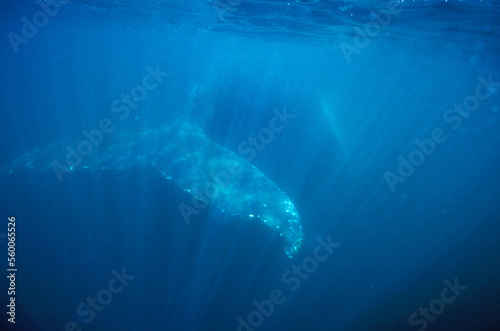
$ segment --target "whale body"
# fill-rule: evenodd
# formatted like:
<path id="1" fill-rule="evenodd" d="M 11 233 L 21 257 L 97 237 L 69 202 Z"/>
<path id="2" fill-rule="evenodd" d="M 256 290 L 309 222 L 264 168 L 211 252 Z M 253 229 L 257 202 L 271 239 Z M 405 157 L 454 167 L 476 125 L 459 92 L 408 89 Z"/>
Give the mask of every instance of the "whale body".
<path id="1" fill-rule="evenodd" d="M 94 146 L 88 143 L 72 145 L 67 141 L 59 141 L 43 148 L 34 150 L 2 167 L 0 174 L 7 175 L 22 170 L 41 172 L 52 172 L 62 182 L 65 177 L 80 169 L 123 169 L 146 166 L 158 170 L 165 180 L 171 181 L 194 197 L 193 204 L 179 204 L 180 211 L 187 224 L 193 214 L 199 214 L 206 205 L 210 204 L 245 221 L 259 221 L 278 232 L 283 239 L 285 252 L 288 257 L 293 257 L 300 248 L 303 237 L 299 216 L 292 202 L 278 186 L 258 169 L 243 158 L 209 139 L 201 129 L 185 122 L 177 122 L 173 126 L 123 133 L 113 132 L 106 136 L 88 135 L 89 140 L 93 140 Z"/>

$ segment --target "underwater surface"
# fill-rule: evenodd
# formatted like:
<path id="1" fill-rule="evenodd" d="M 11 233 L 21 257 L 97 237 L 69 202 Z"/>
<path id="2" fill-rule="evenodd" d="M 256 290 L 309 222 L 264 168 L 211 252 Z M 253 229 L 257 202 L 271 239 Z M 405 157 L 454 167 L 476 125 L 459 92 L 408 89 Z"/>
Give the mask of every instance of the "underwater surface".
<path id="1" fill-rule="evenodd" d="M 0 137 L 0 182 L 1 330 L 500 330 L 500 287 L 500 1 L 407 1 L 245 0 L 47 1 L 1 1 L 0 6 Z"/>

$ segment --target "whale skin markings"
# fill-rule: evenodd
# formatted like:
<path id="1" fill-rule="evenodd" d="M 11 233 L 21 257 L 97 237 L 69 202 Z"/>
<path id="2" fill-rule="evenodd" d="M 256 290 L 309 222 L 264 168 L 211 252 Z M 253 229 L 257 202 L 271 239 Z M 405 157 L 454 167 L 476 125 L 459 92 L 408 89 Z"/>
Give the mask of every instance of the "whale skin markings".
<path id="1" fill-rule="evenodd" d="M 81 163 L 74 167 L 67 166 L 65 160 L 68 153 L 65 147 L 71 145 L 71 141 L 61 141 L 29 152 L 1 168 L 0 174 L 8 174 L 23 170 L 42 172 L 54 172 L 53 165 L 57 162 L 69 174 L 80 169 L 122 169 L 145 166 L 152 167 L 160 172 L 166 180 L 172 181 L 179 187 L 193 196 L 245 221 L 258 221 L 278 232 L 283 239 L 286 256 L 292 258 L 298 251 L 304 238 L 299 216 L 292 202 L 276 184 L 245 159 L 207 138 L 204 132 L 196 126 L 181 122 L 171 126 L 129 133 L 114 133 L 108 137 L 87 156 L 82 156 Z M 212 185 L 215 189 L 209 199 L 198 192 L 204 192 L 205 187 L 210 184 L 216 184 L 213 175 L 227 170 L 229 164 L 238 170 L 238 174 L 227 176 L 224 185 Z"/>

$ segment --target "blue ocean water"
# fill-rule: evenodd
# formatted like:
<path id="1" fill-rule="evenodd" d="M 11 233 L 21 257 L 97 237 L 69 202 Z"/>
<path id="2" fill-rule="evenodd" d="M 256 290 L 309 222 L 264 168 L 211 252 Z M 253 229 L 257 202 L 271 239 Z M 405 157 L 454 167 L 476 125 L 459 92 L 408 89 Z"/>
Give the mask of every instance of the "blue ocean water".
<path id="1" fill-rule="evenodd" d="M 500 118 L 500 5 L 498 1 L 298 1 L 216 0 L 162 1 L 33 1 L 23 0 L 1 2 L 0 163 L 1 330 L 498 330 L 500 302 L 500 175 Z M 290 198 L 300 216 L 303 238 L 299 252 L 289 259 L 283 251 L 284 238 L 258 220 L 249 221 L 223 210 L 227 205 L 198 208 L 188 224 L 178 206 L 194 204 L 192 196 L 153 167 L 135 164 L 121 169 L 75 165 L 70 172 L 41 171 L 32 152 L 62 140 L 75 151 L 83 140 L 83 158 L 101 160 L 100 148 L 135 144 L 134 134 L 181 122 L 202 130 L 210 141 L 247 160 Z M 10 234 L 15 232 L 15 282 L 8 264 Z M 248 184 L 245 196 L 260 197 L 266 193 Z M 63 148 L 41 156 L 49 162 L 68 151 Z M 178 164 L 168 152 L 160 164 Z M 10 173 L 16 163 L 27 169 Z M 143 157 L 146 151 L 141 144 L 136 156 Z M 244 199 L 243 194 L 234 194 L 233 203 Z M 196 167 L 183 164 L 180 172 Z"/>

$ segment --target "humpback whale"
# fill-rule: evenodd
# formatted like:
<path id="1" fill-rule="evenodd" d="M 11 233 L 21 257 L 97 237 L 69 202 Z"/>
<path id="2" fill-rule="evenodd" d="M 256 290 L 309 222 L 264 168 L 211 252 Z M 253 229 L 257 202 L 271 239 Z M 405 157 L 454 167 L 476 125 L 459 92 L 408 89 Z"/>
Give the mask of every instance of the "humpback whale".
<path id="1" fill-rule="evenodd" d="M 285 252 L 288 257 L 293 257 L 300 248 L 303 237 L 299 216 L 292 202 L 276 184 L 248 161 L 208 138 L 202 129 L 185 121 L 176 121 L 172 126 L 123 133 L 113 132 L 105 137 L 101 136 L 93 150 L 78 156 L 68 141 L 60 141 L 45 147 L 31 151 L 2 167 L 0 174 L 7 175 L 21 171 L 52 172 L 61 180 L 61 176 L 70 176 L 74 172 L 83 169 L 93 170 L 104 169 L 125 169 L 135 167 L 151 167 L 159 172 L 165 180 L 171 181 L 179 187 L 193 196 L 193 205 L 181 204 L 179 209 L 185 219 L 187 213 L 199 213 L 203 207 L 199 207 L 200 201 L 205 205 L 209 204 L 244 221 L 258 221 L 278 232 L 283 239 Z"/>

